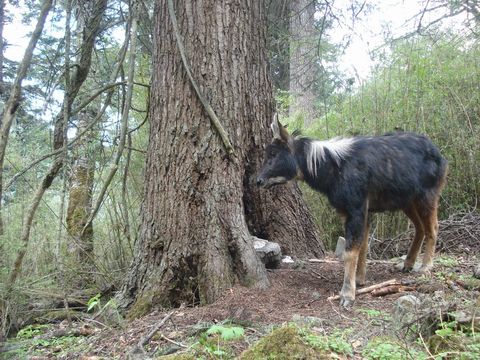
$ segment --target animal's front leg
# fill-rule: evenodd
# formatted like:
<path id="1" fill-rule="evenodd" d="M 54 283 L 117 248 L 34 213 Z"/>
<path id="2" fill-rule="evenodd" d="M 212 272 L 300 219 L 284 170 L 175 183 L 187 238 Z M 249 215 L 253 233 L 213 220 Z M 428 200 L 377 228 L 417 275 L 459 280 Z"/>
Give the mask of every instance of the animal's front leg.
<path id="1" fill-rule="evenodd" d="M 344 257 L 345 266 L 344 267 L 344 278 L 343 285 L 342 289 L 340 293 L 340 305 L 346 308 L 351 306 L 355 300 L 356 282 L 356 272 L 358 260 L 359 250 L 358 246 L 346 251 Z"/>
<path id="2" fill-rule="evenodd" d="M 355 299 L 356 281 L 356 274 L 360 250 L 363 244 L 365 235 L 366 225 L 365 211 L 358 211 L 347 217 L 345 224 L 346 250 L 344 257 L 344 279 L 342 289 L 340 293 L 340 305 L 346 308 L 352 305 Z"/>

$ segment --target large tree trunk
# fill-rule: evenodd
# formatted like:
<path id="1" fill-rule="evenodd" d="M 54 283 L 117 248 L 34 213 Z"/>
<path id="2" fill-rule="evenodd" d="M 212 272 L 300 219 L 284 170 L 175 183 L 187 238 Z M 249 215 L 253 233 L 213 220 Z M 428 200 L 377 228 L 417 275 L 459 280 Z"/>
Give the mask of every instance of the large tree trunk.
<path id="1" fill-rule="evenodd" d="M 146 181 L 142 209 L 142 223 L 132 265 L 125 285 L 119 297 L 123 307 L 133 305 L 130 314 L 136 316 L 148 311 L 153 304 L 174 305 L 213 302 L 222 291 L 239 281 L 246 285 L 265 287 L 268 283 L 264 267 L 255 254 L 251 239 L 252 233 L 281 243 L 292 251 L 294 240 L 302 253 L 319 254 L 321 250 L 312 222 L 296 187 L 285 187 L 271 192 L 259 191 L 254 185 L 255 174 L 260 164 L 264 145 L 270 138 L 269 123 L 273 116 L 274 108 L 266 56 L 265 10 L 262 2 L 246 1 L 230 3 L 211 0 L 199 1 L 177 1 L 176 13 L 192 72 L 227 130 L 235 150 L 235 155 L 229 159 L 218 135 L 214 130 L 186 75 L 179 54 L 168 13 L 166 0 L 159 0 L 156 4 L 154 34 L 153 71 L 151 102 L 151 129 L 145 176 Z"/>

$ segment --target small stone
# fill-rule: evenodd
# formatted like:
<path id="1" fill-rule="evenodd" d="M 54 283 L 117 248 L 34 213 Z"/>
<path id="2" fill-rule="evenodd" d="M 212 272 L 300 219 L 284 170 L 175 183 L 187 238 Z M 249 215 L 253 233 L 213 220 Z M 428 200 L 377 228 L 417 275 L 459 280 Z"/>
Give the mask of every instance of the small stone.
<path id="1" fill-rule="evenodd" d="M 340 236 L 337 241 L 336 250 L 335 249 L 335 254 L 338 259 L 343 260 L 345 251 L 345 247 L 346 241 L 344 237 Z"/>
<path id="2" fill-rule="evenodd" d="M 393 315 L 396 324 L 400 327 L 414 320 L 417 316 L 419 312 L 421 304 L 421 300 L 417 297 L 411 294 L 409 294 L 400 297 L 395 301 Z"/>
<path id="3" fill-rule="evenodd" d="M 274 269 L 279 267 L 282 261 L 282 255 L 280 245 L 277 243 L 258 238 L 253 235 L 253 244 L 257 254 L 261 260 L 265 264 L 265 268 Z"/>
<path id="4" fill-rule="evenodd" d="M 282 258 L 282 262 L 285 263 L 294 263 L 294 260 L 289 256 L 285 256 Z"/>
<path id="5" fill-rule="evenodd" d="M 474 270 L 473 276 L 478 279 L 480 279 L 480 264 L 478 264 Z"/>

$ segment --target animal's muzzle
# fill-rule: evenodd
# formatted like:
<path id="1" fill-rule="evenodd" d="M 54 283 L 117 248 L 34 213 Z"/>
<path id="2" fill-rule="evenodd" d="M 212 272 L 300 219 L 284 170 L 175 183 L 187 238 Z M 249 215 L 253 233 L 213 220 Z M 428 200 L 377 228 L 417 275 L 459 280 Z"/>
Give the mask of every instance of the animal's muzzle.
<path id="1" fill-rule="evenodd" d="M 261 177 L 257 177 L 256 182 L 257 186 L 262 187 L 264 186 L 266 181 L 265 179 Z"/>

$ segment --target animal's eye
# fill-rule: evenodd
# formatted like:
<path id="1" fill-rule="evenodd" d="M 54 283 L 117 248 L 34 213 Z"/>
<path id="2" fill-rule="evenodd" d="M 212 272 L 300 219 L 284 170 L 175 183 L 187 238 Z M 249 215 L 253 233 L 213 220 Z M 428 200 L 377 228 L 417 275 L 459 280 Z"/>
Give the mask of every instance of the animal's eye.
<path id="1" fill-rule="evenodd" d="M 274 157 L 276 154 L 277 153 L 273 150 L 272 149 L 269 153 L 270 158 L 271 157 Z"/>

